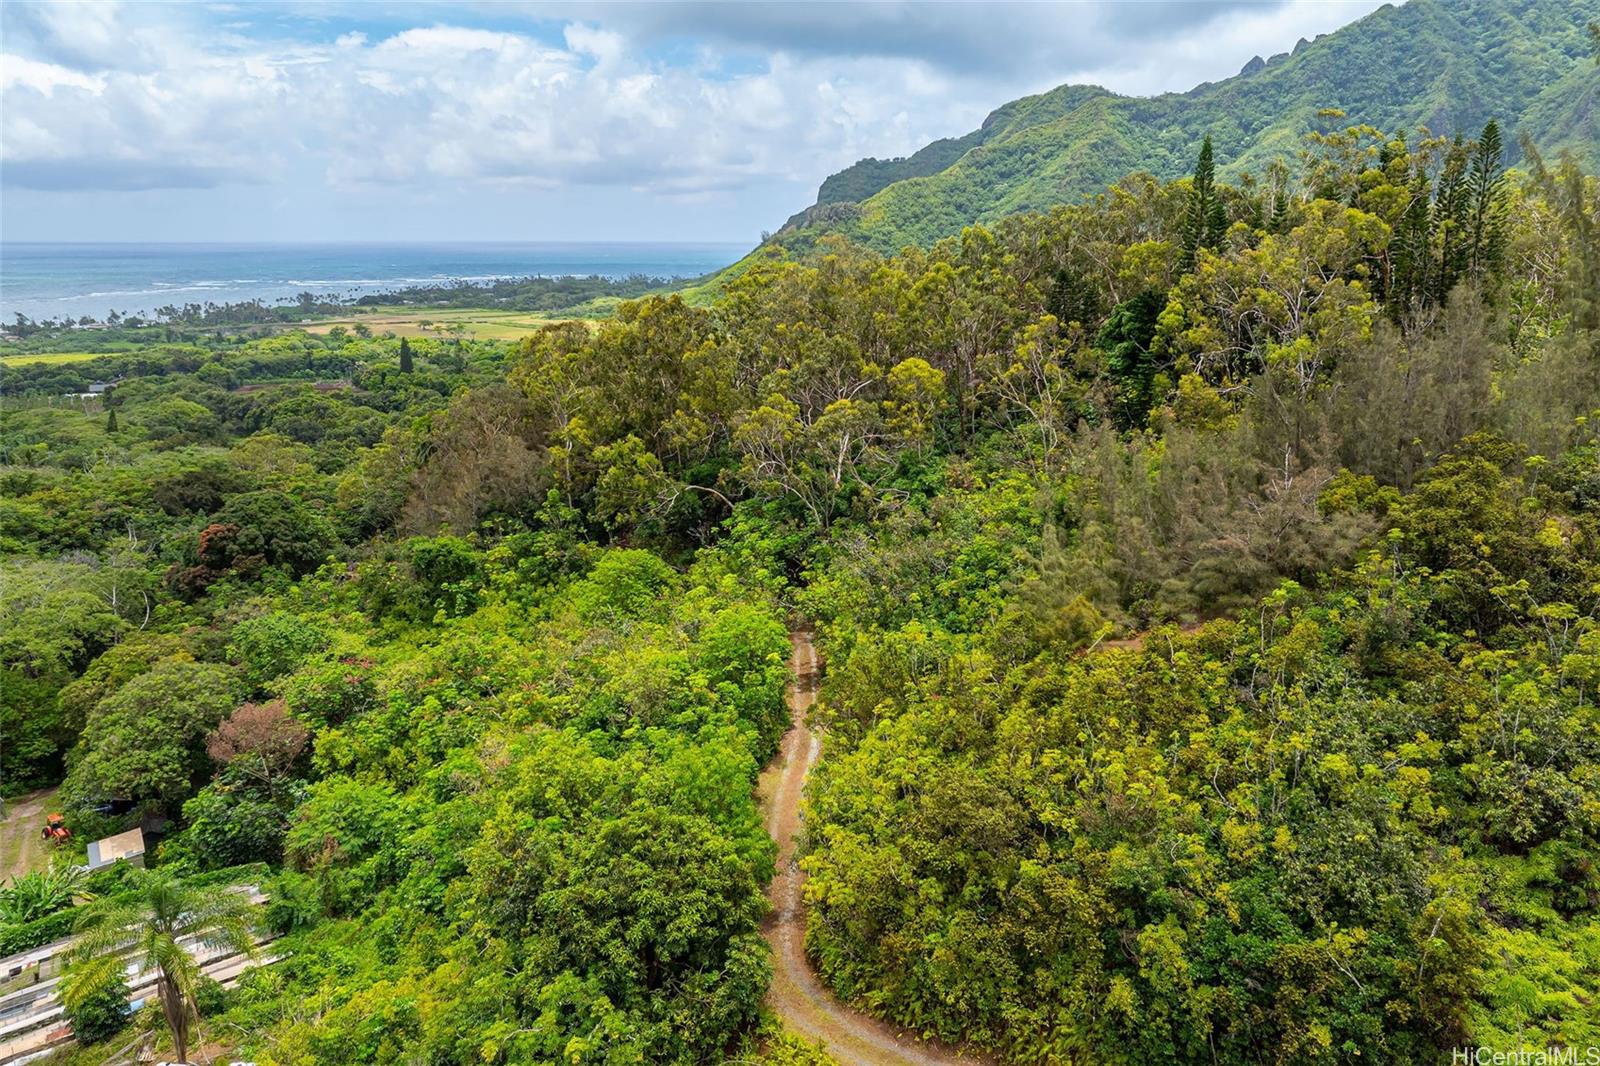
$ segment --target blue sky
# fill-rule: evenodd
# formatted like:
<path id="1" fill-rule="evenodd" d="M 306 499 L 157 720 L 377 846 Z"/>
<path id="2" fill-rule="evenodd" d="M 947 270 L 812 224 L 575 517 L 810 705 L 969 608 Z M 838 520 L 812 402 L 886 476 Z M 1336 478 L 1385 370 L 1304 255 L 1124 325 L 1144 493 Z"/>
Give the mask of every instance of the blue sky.
<path id="1" fill-rule="evenodd" d="M 0 220 L 6 240 L 753 240 L 812 200 L 821 178 L 862 156 L 901 156 L 937 137 L 963 134 L 1005 101 L 1066 82 L 1092 82 L 1129 94 L 1181 91 L 1354 20 L 1379 6 L 1376 0 L 1288 0 L 1086 3 L 360 3 L 6 3 L 0 6 Z"/>

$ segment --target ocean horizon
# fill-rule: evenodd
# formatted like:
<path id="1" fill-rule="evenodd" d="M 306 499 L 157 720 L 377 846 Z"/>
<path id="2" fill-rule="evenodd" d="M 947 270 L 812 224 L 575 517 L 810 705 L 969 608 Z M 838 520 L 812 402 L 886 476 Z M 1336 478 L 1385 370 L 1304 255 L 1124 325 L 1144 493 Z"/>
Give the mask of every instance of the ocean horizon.
<path id="1" fill-rule="evenodd" d="M 481 282 L 533 276 L 560 277 L 575 276 L 693 278 L 721 268 L 748 252 L 750 245 L 726 242 L 148 242 L 5 242 L 0 242 L 0 317 L 9 322 L 19 313 L 35 320 L 90 316 L 101 320 L 110 312 L 150 316 L 160 307 L 259 300 L 270 304 L 293 299 L 303 292 L 344 300 L 413 286 L 457 282 Z"/>

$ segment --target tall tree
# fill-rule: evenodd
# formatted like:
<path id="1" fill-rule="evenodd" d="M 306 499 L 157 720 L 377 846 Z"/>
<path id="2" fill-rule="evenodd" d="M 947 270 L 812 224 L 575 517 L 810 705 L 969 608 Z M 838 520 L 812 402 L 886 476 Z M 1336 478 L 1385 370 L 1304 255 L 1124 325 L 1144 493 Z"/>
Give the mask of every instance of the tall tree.
<path id="1" fill-rule="evenodd" d="M 1204 138 L 1197 162 L 1184 222 L 1184 242 L 1180 270 L 1187 271 L 1192 269 L 1199 248 L 1218 248 L 1227 227 L 1226 214 L 1215 187 L 1213 149 L 1209 134 Z"/>
<path id="2" fill-rule="evenodd" d="M 1600 329 L 1600 299 L 1593 294 L 1600 292 L 1600 199 L 1594 195 L 1591 180 L 1570 153 L 1565 153 L 1554 168 L 1547 165 L 1531 139 L 1524 132 L 1520 143 L 1525 157 L 1532 169 L 1535 185 L 1544 201 L 1560 220 L 1562 253 L 1557 261 L 1563 264 L 1558 273 L 1563 313 L 1571 315 L 1574 323 L 1584 329 Z"/>
<path id="3" fill-rule="evenodd" d="M 1480 279 L 1497 269 L 1504 256 L 1505 237 L 1504 196 L 1506 182 L 1502 160 L 1502 142 L 1497 122 L 1491 118 L 1473 148 L 1470 167 L 1465 185 L 1469 212 L 1466 229 L 1466 269 L 1474 279 Z"/>
<path id="4" fill-rule="evenodd" d="M 1079 273 L 1064 267 L 1055 273 L 1045 309 L 1057 319 L 1062 328 L 1073 322 L 1077 322 L 1087 329 L 1093 326 L 1098 318 L 1098 296 L 1092 284 Z"/>
<path id="5" fill-rule="evenodd" d="M 1448 151 L 1439 178 L 1433 214 L 1438 243 L 1438 260 L 1430 288 L 1417 294 L 1428 302 L 1442 304 L 1455 284 L 1468 269 L 1468 253 L 1470 200 L 1467 178 L 1469 158 L 1467 147 L 1458 133 Z"/>
<path id="6" fill-rule="evenodd" d="M 413 359 L 412 352 L 407 338 L 402 337 L 400 341 L 399 356 L 399 368 L 402 373 L 411 373 L 413 369 Z"/>
<path id="7" fill-rule="evenodd" d="M 1290 173 L 1288 165 L 1281 159 L 1275 159 L 1267 167 L 1267 190 L 1270 206 L 1265 213 L 1268 232 L 1278 234 L 1286 232 L 1288 228 L 1288 212 L 1290 196 Z"/>
<path id="8" fill-rule="evenodd" d="M 1432 301 L 1437 275 L 1433 261 L 1435 228 L 1431 191 L 1426 174 L 1419 169 L 1412 182 L 1408 206 L 1399 221 L 1391 247 L 1391 273 L 1387 310 L 1396 322 L 1402 322 L 1411 311 Z"/>
<path id="9" fill-rule="evenodd" d="M 1158 318 L 1166 303 L 1166 296 L 1157 290 L 1147 290 L 1114 308 L 1096 339 L 1097 346 L 1104 352 L 1108 374 L 1116 385 L 1116 421 L 1120 429 L 1137 428 L 1145 425 L 1154 396 L 1153 390 L 1156 367 L 1150 348 L 1156 331 Z"/>
<path id="10" fill-rule="evenodd" d="M 192 950 L 211 948 L 249 956 L 256 952 L 252 932 L 253 907 L 246 895 L 213 887 L 190 887 L 169 873 L 157 870 L 139 873 L 132 894 L 104 897 L 84 906 L 77 925 L 81 935 L 74 949 L 74 988 L 83 994 L 121 978 L 128 959 L 157 975 L 156 990 L 164 1018 L 172 1037 L 176 1062 L 187 1062 L 191 1021 L 199 1018 L 193 1002 L 203 971 Z"/>

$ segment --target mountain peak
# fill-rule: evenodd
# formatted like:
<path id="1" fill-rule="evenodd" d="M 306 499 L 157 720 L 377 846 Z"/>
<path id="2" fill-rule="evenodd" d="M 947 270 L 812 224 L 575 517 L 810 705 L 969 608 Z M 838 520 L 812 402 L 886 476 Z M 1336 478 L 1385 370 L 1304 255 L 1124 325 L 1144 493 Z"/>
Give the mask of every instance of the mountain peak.
<path id="1" fill-rule="evenodd" d="M 1349 121 L 1392 131 L 1477 132 L 1490 117 L 1499 119 L 1513 157 L 1524 133 L 1544 151 L 1571 150 L 1591 170 L 1600 159 L 1600 69 L 1593 61 L 1585 26 L 1600 17 L 1600 0 L 1413 0 L 1401 8 L 1387 4 L 1339 31 L 1296 42 L 1291 51 L 1251 59 L 1236 77 L 1154 97 L 1125 97 L 1093 85 L 1069 84 L 997 107 L 974 132 L 935 141 L 903 159 L 864 159 L 823 181 L 815 205 L 790 219 L 779 235 L 813 227 L 842 233 L 882 251 L 931 242 L 971 224 L 1093 195 L 1132 171 L 1146 171 L 1166 180 L 1189 172 L 1203 135 L 1212 134 L 1220 175 L 1231 178 L 1297 152 L 1306 133 L 1320 126 L 1319 111 L 1337 107 Z"/>

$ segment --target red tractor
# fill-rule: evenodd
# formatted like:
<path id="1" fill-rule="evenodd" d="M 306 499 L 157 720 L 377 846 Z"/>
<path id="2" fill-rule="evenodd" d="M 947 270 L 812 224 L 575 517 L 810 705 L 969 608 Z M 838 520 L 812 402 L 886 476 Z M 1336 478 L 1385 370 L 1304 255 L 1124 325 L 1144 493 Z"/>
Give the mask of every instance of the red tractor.
<path id="1" fill-rule="evenodd" d="M 54 813 L 47 816 L 46 824 L 41 830 L 41 838 L 59 846 L 71 837 L 71 833 L 64 823 L 64 816 L 59 813 Z"/>

